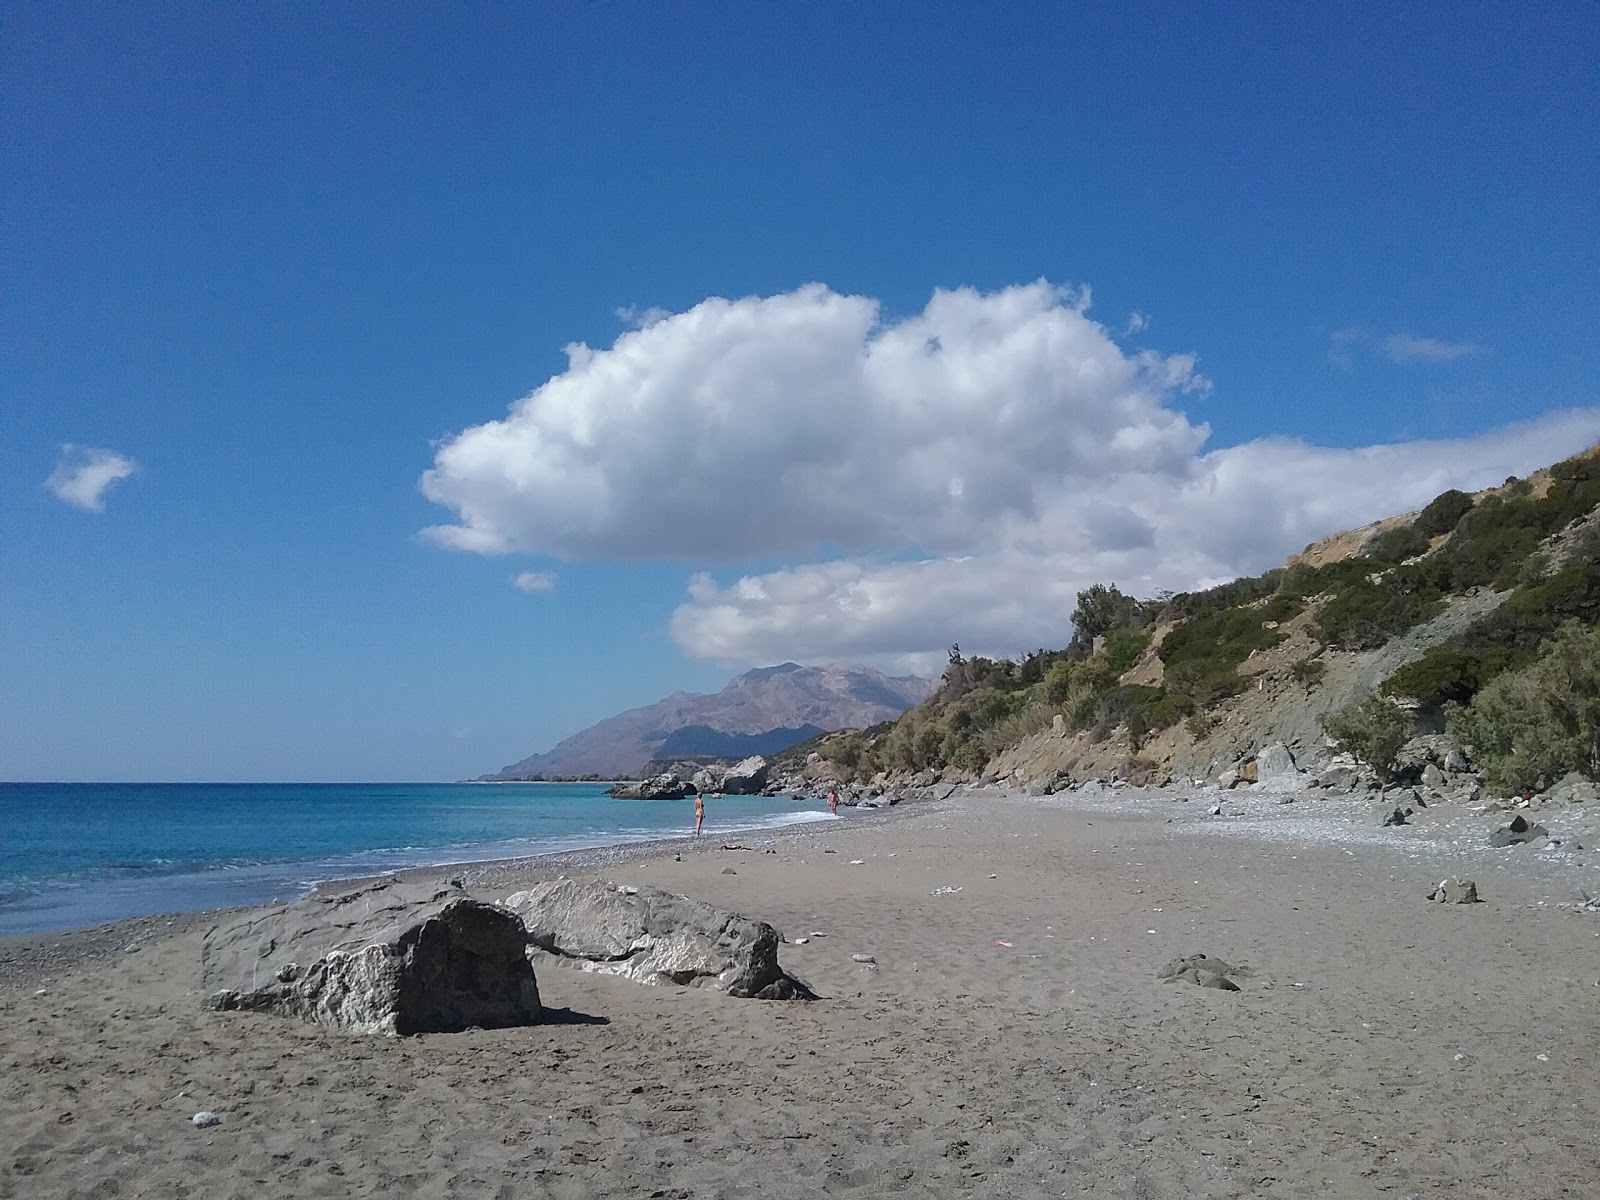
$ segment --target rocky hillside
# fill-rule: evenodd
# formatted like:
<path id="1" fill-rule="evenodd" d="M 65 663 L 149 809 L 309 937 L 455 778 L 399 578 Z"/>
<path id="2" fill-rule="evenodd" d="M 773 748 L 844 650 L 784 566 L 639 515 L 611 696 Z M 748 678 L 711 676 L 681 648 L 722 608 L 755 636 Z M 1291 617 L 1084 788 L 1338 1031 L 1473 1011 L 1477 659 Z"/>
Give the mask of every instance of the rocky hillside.
<path id="1" fill-rule="evenodd" d="M 1217 777 L 1248 762 L 1263 747 L 1278 743 L 1311 763 L 1332 755 L 1321 717 L 1361 697 L 1380 694 L 1408 714 L 1413 732 L 1441 732 L 1449 708 L 1496 709 L 1472 727 L 1529 778 L 1600 767 L 1583 739 L 1594 735 L 1593 658 L 1600 634 L 1600 446 L 1560 464 L 1476 495 L 1447 491 L 1424 508 L 1316 543 L 1278 569 L 1202 592 L 1141 600 L 1101 585 L 1080 594 L 1072 644 L 1014 661 L 965 658 L 955 649 L 936 695 L 884 728 L 823 739 L 815 748 L 832 773 L 847 781 L 922 778 L 1123 778 L 1136 782 Z M 1550 721 L 1565 726 L 1562 746 L 1548 752 L 1518 749 L 1507 715 L 1539 698 L 1537 672 L 1552 677 L 1578 672 Z"/>
<path id="2" fill-rule="evenodd" d="M 634 778 L 651 772 L 651 763 L 692 756 L 734 758 L 771 753 L 826 731 L 869 726 L 892 719 L 930 695 L 936 684 L 917 677 L 889 677 L 865 667 L 834 665 L 812 668 L 787 663 L 745 672 L 715 694 L 675 693 L 656 703 L 616 714 L 566 739 L 548 751 L 531 756 L 483 778 L 494 781 L 592 776 Z"/>

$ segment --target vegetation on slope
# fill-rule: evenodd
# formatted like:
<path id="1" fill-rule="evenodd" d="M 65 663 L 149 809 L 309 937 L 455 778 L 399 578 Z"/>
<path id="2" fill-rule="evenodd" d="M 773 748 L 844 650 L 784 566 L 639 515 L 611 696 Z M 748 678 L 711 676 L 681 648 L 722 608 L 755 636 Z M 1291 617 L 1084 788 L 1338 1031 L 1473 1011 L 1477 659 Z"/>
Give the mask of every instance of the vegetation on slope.
<path id="1" fill-rule="evenodd" d="M 1476 498 L 1459 491 L 1444 492 L 1410 520 L 1381 532 L 1351 557 L 1317 566 L 1302 562 L 1202 591 L 1140 600 L 1101 583 L 1078 594 L 1072 641 L 1060 651 L 1037 650 L 1016 660 L 965 656 L 954 646 L 937 693 L 890 725 L 820 740 L 816 746 L 845 778 L 951 768 L 976 775 L 996 755 L 1060 718 L 1067 728 L 1100 739 L 1121 728 L 1136 750 L 1153 734 L 1189 717 L 1191 733 L 1203 733 L 1217 706 L 1249 685 L 1239 669 L 1249 657 L 1284 640 L 1283 624 L 1313 608 L 1311 633 L 1332 650 L 1373 650 L 1442 612 L 1449 597 L 1486 587 L 1512 592 L 1506 601 L 1471 627 L 1390 676 L 1383 691 L 1433 704 L 1468 705 L 1500 676 L 1533 668 L 1566 621 L 1591 633 L 1600 619 L 1600 521 L 1590 520 L 1600 508 L 1600 459 L 1593 450 L 1552 467 L 1542 492 L 1521 480 Z M 1545 687 L 1548 674 L 1496 691 L 1461 722 L 1489 745 L 1523 745 L 1525 734 L 1496 740 L 1509 695 L 1518 687 Z M 1124 682 L 1161 630 L 1159 683 Z M 1572 732 L 1553 757 L 1506 749 L 1516 761 L 1572 762 Z M 1309 689 L 1317 686 L 1322 665 L 1314 659 L 1297 665 L 1293 677 Z M 1552 556 L 1553 538 L 1587 520 L 1589 532 Z"/>

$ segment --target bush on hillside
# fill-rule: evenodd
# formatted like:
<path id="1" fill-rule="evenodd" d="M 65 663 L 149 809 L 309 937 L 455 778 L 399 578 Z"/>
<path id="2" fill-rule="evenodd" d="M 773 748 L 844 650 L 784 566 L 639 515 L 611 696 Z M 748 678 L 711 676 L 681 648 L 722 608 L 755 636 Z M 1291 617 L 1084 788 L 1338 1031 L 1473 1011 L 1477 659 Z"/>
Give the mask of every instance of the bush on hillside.
<path id="1" fill-rule="evenodd" d="M 1390 702 L 1375 694 L 1369 694 L 1321 717 L 1324 730 L 1344 749 L 1369 766 L 1386 782 L 1393 777 L 1399 751 L 1412 734 L 1414 725 L 1410 716 Z"/>
<path id="2" fill-rule="evenodd" d="M 1428 536 L 1414 526 L 1409 524 L 1395 527 L 1380 534 L 1370 542 L 1363 552 L 1366 558 L 1380 565 L 1396 565 L 1404 561 L 1426 553 L 1430 544 Z"/>
<path id="3" fill-rule="evenodd" d="M 1363 579 L 1339 592 L 1322 608 L 1317 619 L 1324 641 L 1338 648 L 1350 650 L 1372 649 L 1383 645 L 1395 636 L 1436 615 L 1443 608 L 1439 597 L 1431 589 L 1401 590 L 1388 582 L 1376 583 Z"/>
<path id="4" fill-rule="evenodd" d="M 1418 515 L 1412 526 L 1429 538 L 1451 532 L 1465 513 L 1471 510 L 1474 504 L 1472 496 L 1459 490 L 1451 489 L 1435 497 Z"/>
<path id="5" fill-rule="evenodd" d="M 1520 670 L 1506 673 L 1484 687 L 1469 706 L 1452 711 L 1448 725 L 1452 735 L 1470 747 L 1488 785 L 1505 794 L 1545 789 L 1569 772 L 1579 771 L 1593 778 L 1600 777 L 1600 628 L 1586 628 L 1574 621 L 1563 626 L 1536 662 Z"/>
<path id="6" fill-rule="evenodd" d="M 1430 704 L 1466 703 L 1500 673 L 1527 665 L 1538 656 L 1546 641 L 1567 620 L 1587 627 L 1600 623 L 1600 536 L 1590 536 L 1573 551 L 1566 566 L 1528 587 L 1520 588 L 1501 605 L 1472 624 L 1464 633 L 1434 648 L 1384 681 L 1383 689 L 1386 694 L 1412 696 Z"/>

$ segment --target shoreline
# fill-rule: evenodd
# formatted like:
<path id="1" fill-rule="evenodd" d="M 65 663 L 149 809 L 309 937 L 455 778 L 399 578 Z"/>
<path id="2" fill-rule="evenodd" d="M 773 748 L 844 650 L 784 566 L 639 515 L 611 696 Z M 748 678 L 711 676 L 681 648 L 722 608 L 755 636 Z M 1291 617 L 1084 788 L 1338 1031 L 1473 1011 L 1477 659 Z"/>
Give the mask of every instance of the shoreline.
<path id="1" fill-rule="evenodd" d="M 1432 807 L 1405 828 L 1377 827 L 1370 798 L 1091 788 L 1044 797 L 981 786 L 846 819 L 727 837 L 679 838 L 606 850 L 467 864 L 469 891 L 492 901 L 536 877 L 589 874 L 685 894 L 774 925 L 783 966 L 821 997 L 811 1003 L 740 1000 L 700 988 L 653 987 L 548 963 L 537 970 L 545 1024 L 393 1039 L 349 1036 L 279 1017 L 203 1010 L 194 981 L 207 914 L 83 931 L 58 940 L 99 944 L 101 956 L 54 964 L 43 991 L 1 987 L 0 1195 L 199 1194 L 275 1197 L 352 1194 L 768 1197 L 1231 1196 L 1588 1195 L 1600 1164 L 1600 1090 L 1590 1066 L 1600 1051 L 1600 914 L 1565 903 L 1595 886 L 1597 854 L 1575 850 L 1600 812 L 1549 809 L 1536 813 L 1563 845 L 1489 850 L 1484 830 L 1510 814 Z M 1239 992 L 1159 981 L 1166 963 L 1201 952 L 1232 964 Z M 1441 876 L 1473 875 L 1483 903 L 1447 906 L 1424 898 Z M 216 1112 L 220 1125 L 197 1130 L 195 1112 Z"/>
<path id="2" fill-rule="evenodd" d="M 52 975 L 83 965 L 113 961 L 130 946 L 141 946 L 208 927 L 227 917 L 255 910 L 265 905 L 237 905 L 136 915 L 98 924 L 0 938 L 0 994 L 38 987 Z M 553 851 L 508 858 L 452 860 L 375 874 L 334 877 L 315 881 L 296 901 L 321 893 L 349 890 L 390 876 L 419 882 L 453 878 L 465 880 L 469 891 L 493 890 L 508 881 L 548 878 L 548 871 L 590 872 L 650 859 L 659 854 L 711 848 L 721 835 L 693 835 L 639 840 L 579 849 Z M 758 834 L 764 839 L 774 840 L 799 834 L 818 826 L 834 827 L 841 822 L 869 823 L 909 807 L 904 804 L 861 812 L 837 819 L 796 821 L 773 826 L 752 826 L 720 831 L 730 839 Z M 910 802 L 912 808 L 933 802 Z"/>

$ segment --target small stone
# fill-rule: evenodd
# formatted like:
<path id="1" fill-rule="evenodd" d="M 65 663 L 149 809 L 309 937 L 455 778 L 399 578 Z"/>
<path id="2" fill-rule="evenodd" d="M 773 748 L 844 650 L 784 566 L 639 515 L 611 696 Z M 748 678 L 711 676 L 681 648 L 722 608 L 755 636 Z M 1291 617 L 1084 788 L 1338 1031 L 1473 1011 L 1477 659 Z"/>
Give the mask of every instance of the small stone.
<path id="1" fill-rule="evenodd" d="M 1475 883 L 1472 879 L 1455 878 L 1442 880 L 1428 895 L 1428 899 L 1443 903 L 1468 904 L 1480 902 Z"/>
<path id="2" fill-rule="evenodd" d="M 866 865 L 864 860 L 857 859 L 855 860 L 850 860 L 849 865 Z"/>
<path id="3" fill-rule="evenodd" d="M 194 1114 L 192 1121 L 193 1125 L 198 1128 L 208 1128 L 220 1125 L 221 1119 L 216 1113 L 208 1111 L 201 1111 Z"/>
<path id="4" fill-rule="evenodd" d="M 867 954 L 856 953 L 851 955 L 851 961 L 860 964 L 872 964 L 876 961 L 874 956 Z"/>
<path id="5" fill-rule="evenodd" d="M 727 875 L 737 875 L 737 871 L 731 867 L 723 867 L 720 874 Z"/>
<path id="6" fill-rule="evenodd" d="M 800 945 L 804 945 L 809 943 L 811 939 L 809 937 L 801 936 L 794 939 L 794 944 Z"/>

